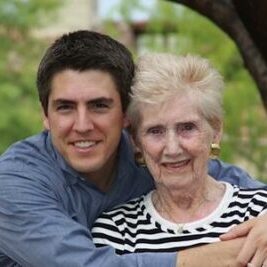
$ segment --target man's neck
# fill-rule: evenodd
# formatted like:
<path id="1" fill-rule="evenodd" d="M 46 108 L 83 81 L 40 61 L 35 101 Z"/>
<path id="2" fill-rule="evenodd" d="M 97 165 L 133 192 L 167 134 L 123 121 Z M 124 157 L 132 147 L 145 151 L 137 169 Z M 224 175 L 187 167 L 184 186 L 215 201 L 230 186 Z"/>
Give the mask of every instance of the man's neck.
<path id="1" fill-rule="evenodd" d="M 118 166 L 117 154 L 115 154 L 109 161 L 108 163 L 99 170 L 92 172 L 85 177 L 86 180 L 91 182 L 95 184 L 100 191 L 104 192 L 108 192 L 112 186 L 113 183 L 117 174 L 117 164 Z"/>

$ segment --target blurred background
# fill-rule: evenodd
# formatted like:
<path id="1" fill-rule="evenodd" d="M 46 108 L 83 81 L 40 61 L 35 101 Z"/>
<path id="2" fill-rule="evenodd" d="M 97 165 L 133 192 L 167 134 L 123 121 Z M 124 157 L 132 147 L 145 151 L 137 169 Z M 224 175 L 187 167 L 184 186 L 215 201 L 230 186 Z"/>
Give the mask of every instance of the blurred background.
<path id="1" fill-rule="evenodd" d="M 224 96 L 225 112 L 224 137 L 221 145 L 222 149 L 221 159 L 239 166 L 245 169 L 252 175 L 258 179 L 267 182 L 267 119 L 265 110 L 255 83 L 245 68 L 238 49 L 233 41 L 209 20 L 188 8 L 184 6 L 162 0 L 131 1 L 109 0 L 8 0 L 10 1 L 0 0 L 0 138 L 0 155 L 12 143 L 42 130 L 41 113 L 36 90 L 35 79 L 38 64 L 45 50 L 50 43 L 61 34 L 78 29 L 90 29 L 102 32 L 110 35 L 126 45 L 132 52 L 135 57 L 147 51 L 164 51 L 180 54 L 188 53 L 199 54 L 209 59 L 225 78 L 226 87 Z"/>

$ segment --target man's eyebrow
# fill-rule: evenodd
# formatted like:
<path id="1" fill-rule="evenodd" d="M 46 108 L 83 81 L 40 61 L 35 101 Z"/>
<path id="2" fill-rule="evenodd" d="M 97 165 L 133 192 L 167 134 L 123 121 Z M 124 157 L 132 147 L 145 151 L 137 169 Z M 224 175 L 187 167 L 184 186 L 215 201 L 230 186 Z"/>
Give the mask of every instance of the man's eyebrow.
<path id="1" fill-rule="evenodd" d="M 108 104 L 110 104 L 114 102 L 114 99 L 112 98 L 102 97 L 98 97 L 100 98 L 94 98 L 87 101 L 87 103 L 95 103 L 104 102 Z M 64 103 L 65 104 L 71 104 L 77 102 L 74 100 L 67 99 L 62 98 L 56 99 L 51 102 L 55 105 Z"/>
<path id="2" fill-rule="evenodd" d="M 52 101 L 52 105 L 65 104 L 71 104 L 75 102 L 75 101 L 67 99 L 61 98 L 57 99 L 56 99 Z"/>
<path id="3" fill-rule="evenodd" d="M 100 103 L 111 104 L 115 101 L 114 100 L 113 98 L 102 97 L 98 97 L 100 98 L 89 99 L 91 100 L 87 101 L 88 104 Z"/>

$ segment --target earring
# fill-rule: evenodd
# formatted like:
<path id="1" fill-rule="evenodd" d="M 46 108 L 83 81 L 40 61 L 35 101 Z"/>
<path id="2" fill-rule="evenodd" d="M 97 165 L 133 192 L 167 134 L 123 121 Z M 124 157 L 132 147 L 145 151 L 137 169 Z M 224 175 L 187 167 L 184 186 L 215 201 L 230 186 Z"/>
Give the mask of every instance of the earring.
<path id="1" fill-rule="evenodd" d="M 210 149 L 211 147 L 210 152 L 210 158 L 215 159 L 219 157 L 221 148 L 220 149 L 220 145 L 216 143 L 212 143 Z"/>
<path id="2" fill-rule="evenodd" d="M 138 165 L 142 167 L 146 167 L 146 163 L 144 158 L 141 152 L 135 152 L 135 161 L 137 164 Z"/>

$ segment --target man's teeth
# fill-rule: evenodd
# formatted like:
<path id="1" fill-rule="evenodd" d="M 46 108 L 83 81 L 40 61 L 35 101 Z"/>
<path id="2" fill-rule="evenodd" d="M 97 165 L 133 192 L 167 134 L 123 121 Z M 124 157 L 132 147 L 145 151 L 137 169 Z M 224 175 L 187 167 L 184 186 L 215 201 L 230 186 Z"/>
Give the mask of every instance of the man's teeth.
<path id="1" fill-rule="evenodd" d="M 78 141 L 80 142 L 75 142 L 74 145 L 79 148 L 88 148 L 96 144 L 96 142 L 90 141 Z"/>

